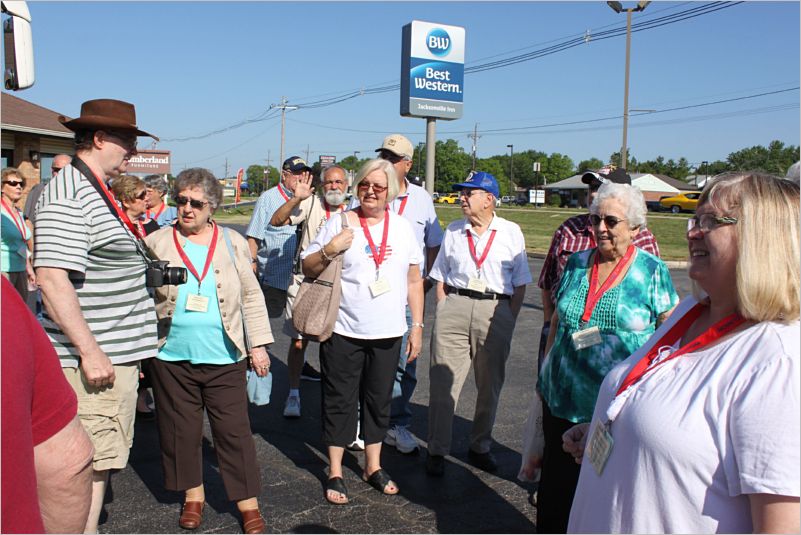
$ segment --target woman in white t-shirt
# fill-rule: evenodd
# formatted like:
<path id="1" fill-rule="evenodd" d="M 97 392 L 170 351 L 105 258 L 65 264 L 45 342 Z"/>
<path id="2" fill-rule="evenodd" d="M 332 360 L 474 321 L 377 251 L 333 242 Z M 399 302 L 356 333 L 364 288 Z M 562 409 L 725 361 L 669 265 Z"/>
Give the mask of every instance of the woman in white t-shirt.
<path id="1" fill-rule="evenodd" d="M 342 473 L 342 461 L 345 449 L 357 434 L 358 406 L 361 401 L 361 427 L 365 444 L 365 465 L 362 479 L 384 494 L 397 494 L 398 487 L 380 465 L 381 446 L 389 424 L 391 396 L 402 336 L 407 330 L 405 312 L 407 301 L 412 314 L 412 326 L 406 349 L 410 361 L 418 356 L 422 344 L 423 284 L 418 265 L 424 260 L 409 222 L 385 209 L 398 193 L 398 181 L 393 165 L 385 160 L 375 159 L 367 162 L 358 173 L 354 186 L 361 207 L 346 213 L 349 227 L 343 229 L 342 218 L 331 218 L 303 254 L 303 271 L 306 276 L 317 277 L 334 256 L 344 254 L 341 277 L 342 297 L 332 337 L 321 345 L 321 361 L 323 396 L 323 440 L 328 448 L 330 466 L 325 499 L 334 504 L 347 504 L 348 496 Z"/>
<path id="2" fill-rule="evenodd" d="M 799 459 L 801 455 L 799 384 L 799 186 L 783 179 L 763 174 L 733 173 L 717 177 L 701 194 L 695 217 L 688 219 L 689 275 L 694 285 L 694 297 L 685 300 L 645 345 L 606 376 L 597 399 L 592 424 L 581 424 L 564 433 L 564 448 L 583 460 L 578 487 L 573 503 L 568 531 L 583 533 L 601 532 L 676 533 L 799 532 Z"/>

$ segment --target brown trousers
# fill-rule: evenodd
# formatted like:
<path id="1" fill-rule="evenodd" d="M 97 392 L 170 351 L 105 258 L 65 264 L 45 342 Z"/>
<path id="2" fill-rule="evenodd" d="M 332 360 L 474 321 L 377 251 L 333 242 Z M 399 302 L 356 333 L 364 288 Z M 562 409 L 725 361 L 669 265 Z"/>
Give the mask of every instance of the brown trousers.
<path id="1" fill-rule="evenodd" d="M 257 462 L 254 442 L 249 422 L 246 386 L 246 360 L 227 365 L 193 365 L 186 361 L 168 362 L 153 358 L 150 368 L 160 439 L 165 486 L 169 490 L 181 491 L 196 487 L 203 483 L 202 454 L 203 421 L 204 409 L 208 415 L 220 472 L 229 500 L 238 501 L 258 496 L 261 491 L 260 471 Z"/>

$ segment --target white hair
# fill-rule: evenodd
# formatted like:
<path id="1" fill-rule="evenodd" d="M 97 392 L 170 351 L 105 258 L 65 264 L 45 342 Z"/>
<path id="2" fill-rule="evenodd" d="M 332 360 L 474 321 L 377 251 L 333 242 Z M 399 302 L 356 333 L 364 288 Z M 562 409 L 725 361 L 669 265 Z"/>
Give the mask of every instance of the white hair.
<path id="1" fill-rule="evenodd" d="M 590 207 L 590 213 L 594 214 L 598 214 L 600 204 L 605 200 L 610 199 L 616 199 L 624 205 L 626 210 L 626 218 L 629 223 L 630 228 L 646 228 L 646 218 L 647 210 L 643 195 L 641 191 L 638 187 L 628 184 L 610 183 L 604 183 L 599 189 Z"/>

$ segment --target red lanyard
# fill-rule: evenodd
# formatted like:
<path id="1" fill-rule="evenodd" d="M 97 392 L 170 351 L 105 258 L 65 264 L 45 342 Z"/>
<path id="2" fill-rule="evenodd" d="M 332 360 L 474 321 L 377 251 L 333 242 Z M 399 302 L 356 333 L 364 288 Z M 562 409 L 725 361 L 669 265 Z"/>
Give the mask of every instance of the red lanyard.
<path id="1" fill-rule="evenodd" d="M 697 304 L 666 333 L 637 364 L 633 367 L 624 380 L 616 393 L 615 398 L 632 385 L 638 382 L 648 371 L 664 364 L 669 361 L 685 354 L 700 350 L 740 326 L 746 320 L 736 312 L 729 315 L 719 321 L 693 340 L 680 348 L 651 368 L 653 362 L 659 354 L 662 347 L 666 345 L 672 346 L 689 328 L 700 315 L 703 309 L 703 305 Z"/>
<path id="2" fill-rule="evenodd" d="M 467 230 L 467 239 L 469 246 L 470 253 L 475 263 L 477 270 L 479 270 L 487 257 L 495 237 L 496 231 L 494 228 L 490 234 L 487 244 L 480 258 L 477 257 L 477 253 L 471 230 Z"/>
<path id="3" fill-rule="evenodd" d="M 279 192 L 285 201 L 289 201 L 289 197 L 283 189 L 280 183 L 277 185 Z"/>
<path id="4" fill-rule="evenodd" d="M 408 194 L 402 198 L 401 201 L 399 211 L 398 209 L 397 214 L 402 216 L 404 212 L 406 205 L 407 202 L 409 198 Z"/>
<path id="5" fill-rule="evenodd" d="M 138 220 L 135 223 L 137 229 L 140 233 L 141 236 L 144 237 L 148 234 L 147 233 L 143 224 L 142 221 Z"/>
<path id="6" fill-rule="evenodd" d="M 217 242 L 218 232 L 218 228 L 216 224 L 212 223 L 213 227 L 213 233 L 202 274 L 198 275 L 197 271 L 186 254 L 184 252 L 179 242 L 176 227 L 173 227 L 173 235 L 175 247 L 186 267 L 198 282 L 198 293 L 200 293 L 200 286 L 203 279 L 206 275 L 210 267 Z"/>
<path id="7" fill-rule="evenodd" d="M 125 212 L 121 210 L 117 203 L 115 198 L 107 188 L 103 181 L 104 180 L 97 180 L 98 185 L 111 202 L 118 215 L 126 226 L 136 238 L 141 239 L 142 236 L 137 228 Z"/>
<path id="8" fill-rule="evenodd" d="M 380 250 L 380 254 L 377 250 L 368 227 L 366 220 L 363 216 L 362 208 L 359 208 L 359 218 L 360 224 L 370 247 L 376 267 L 377 272 L 386 255 L 389 223 L 389 211 L 385 211 L 382 240 Z"/>
<path id="9" fill-rule="evenodd" d="M 165 208 L 165 203 L 162 202 L 161 206 L 157 213 L 153 214 L 150 210 L 147 210 L 146 214 L 147 218 L 155 220 L 159 217 L 164 210 Z"/>
<path id="10" fill-rule="evenodd" d="M 22 218 L 16 210 L 11 207 L 6 203 L 5 199 L 1 199 L 2 207 L 6 210 L 8 214 L 11 218 L 24 240 L 26 238 L 26 234 L 24 230 L 24 224 Z"/>
<path id="11" fill-rule="evenodd" d="M 635 252 L 635 247 L 631 244 L 622 258 L 614 268 L 601 287 L 598 287 L 598 275 L 600 260 L 600 254 L 596 248 L 593 266 L 591 271 L 589 287 L 584 310 L 581 321 L 585 323 L 588 322 L 596 305 L 603 295 L 617 280 L 621 276 L 619 275 Z"/>
<path id="12" fill-rule="evenodd" d="M 327 201 L 323 200 L 324 205 L 326 213 L 326 221 L 330 220 L 331 211 L 330 210 L 330 206 L 327 202 Z M 335 212 L 337 213 L 341 211 L 342 205 L 340 205 L 336 210 Z"/>

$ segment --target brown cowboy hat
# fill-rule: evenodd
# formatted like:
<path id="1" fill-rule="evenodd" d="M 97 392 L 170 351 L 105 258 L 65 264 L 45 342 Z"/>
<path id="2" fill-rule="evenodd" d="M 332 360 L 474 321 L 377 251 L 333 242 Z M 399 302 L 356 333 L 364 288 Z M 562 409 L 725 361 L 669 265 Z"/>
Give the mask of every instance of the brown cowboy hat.
<path id="1" fill-rule="evenodd" d="M 135 132 L 137 136 L 147 136 L 159 141 L 158 137 L 137 128 L 136 118 L 134 105 L 123 101 L 111 99 L 97 99 L 87 101 L 82 104 L 80 117 L 71 120 L 64 116 L 59 116 L 59 120 L 64 126 L 73 131 L 92 129 L 110 129 Z"/>

